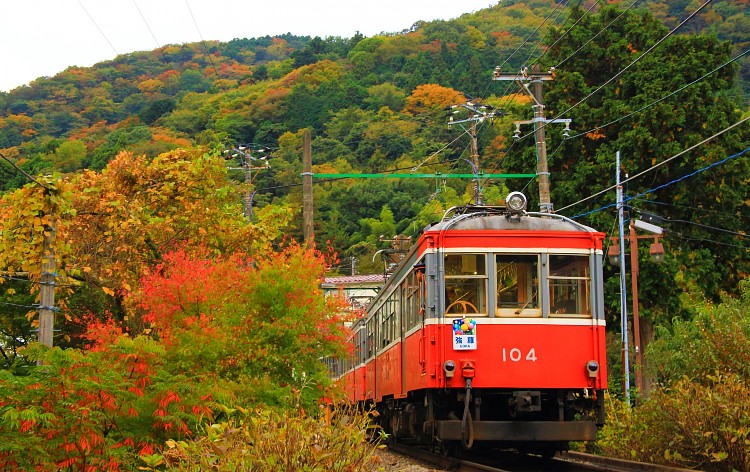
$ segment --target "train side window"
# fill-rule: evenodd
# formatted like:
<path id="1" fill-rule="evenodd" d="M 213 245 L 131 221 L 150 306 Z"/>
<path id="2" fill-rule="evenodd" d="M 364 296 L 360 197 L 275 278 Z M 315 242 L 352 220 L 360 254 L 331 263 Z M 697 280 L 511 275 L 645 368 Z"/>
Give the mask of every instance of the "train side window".
<path id="1" fill-rule="evenodd" d="M 590 297 L 591 278 L 589 271 L 589 256 L 565 255 L 549 255 L 549 262 L 550 312 L 550 317 L 591 318 Z"/>
<path id="2" fill-rule="evenodd" d="M 496 316 L 513 317 L 542 317 L 539 293 L 539 255 L 502 254 L 496 254 L 496 281 L 497 298 Z"/>
<path id="3" fill-rule="evenodd" d="M 466 314 L 487 314 L 487 281 L 486 258 L 485 254 L 447 254 L 444 259 L 445 275 L 445 316 L 462 316 Z"/>
<path id="4" fill-rule="evenodd" d="M 366 334 L 367 338 L 366 345 L 367 343 L 366 355 L 366 359 L 372 358 L 374 354 L 374 350 L 375 338 L 374 339 L 375 331 L 375 316 L 373 315 L 367 320 L 366 329 Z"/>

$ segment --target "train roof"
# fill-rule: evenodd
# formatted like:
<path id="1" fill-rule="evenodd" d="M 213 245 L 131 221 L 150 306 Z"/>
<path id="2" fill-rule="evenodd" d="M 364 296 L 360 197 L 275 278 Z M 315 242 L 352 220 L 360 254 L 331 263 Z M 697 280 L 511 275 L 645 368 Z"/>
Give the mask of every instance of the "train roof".
<path id="1" fill-rule="evenodd" d="M 431 232 L 445 230 L 500 230 L 531 231 L 577 231 L 591 233 L 596 233 L 594 229 L 581 224 L 561 215 L 545 213 L 525 212 L 513 213 L 502 207 L 470 206 L 466 207 L 456 207 L 447 211 L 443 220 L 426 228 L 424 232 Z"/>

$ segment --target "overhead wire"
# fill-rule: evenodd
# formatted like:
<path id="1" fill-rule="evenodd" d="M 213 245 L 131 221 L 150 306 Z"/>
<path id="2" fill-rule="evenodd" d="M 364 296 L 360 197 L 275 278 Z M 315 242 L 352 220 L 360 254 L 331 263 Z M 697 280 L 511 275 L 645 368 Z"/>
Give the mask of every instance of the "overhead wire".
<path id="1" fill-rule="evenodd" d="M 43 184 L 19 167 L 19 166 L 0 152 L 0 158 L 7 162 L 15 169 L 26 177 L 30 181 L 40 186 L 49 191 L 51 191 L 51 188 Z"/>
<path id="2" fill-rule="evenodd" d="M 670 223 L 681 223 L 688 224 L 712 230 L 726 233 L 742 237 L 746 237 L 750 235 L 717 227 L 694 222 L 687 220 L 667 218 L 666 217 L 665 222 Z"/>
<path id="3" fill-rule="evenodd" d="M 631 4 L 606 26 L 598 32 L 576 50 L 563 60 L 554 67 L 561 68 L 563 64 L 578 53 L 582 49 L 595 39 L 601 34 L 605 31 L 622 16 L 628 11 L 636 4 L 641 0 L 634 0 Z"/>
<path id="4" fill-rule="evenodd" d="M 539 56 L 535 62 L 536 63 L 543 58 L 546 53 L 555 46 L 571 32 L 575 26 L 587 16 L 584 14 L 566 31 L 558 38 Z M 584 13 L 589 14 L 594 7 L 598 5 L 600 0 L 596 0 Z M 564 24 L 560 28 L 561 30 L 564 29 L 570 19 L 571 15 L 569 15 Z M 580 6 L 583 0 L 579 0 L 578 4 L 572 10 L 578 9 Z"/>
<path id="5" fill-rule="evenodd" d="M 670 203 L 661 202 L 656 200 L 643 200 L 642 203 L 643 203 L 661 206 L 667 206 L 680 209 L 684 209 L 689 210 L 692 212 L 697 212 L 712 213 L 720 215 L 724 215 L 737 218 L 745 219 L 745 217 L 739 216 L 734 213 L 725 212 L 713 209 L 707 208 L 702 208 L 684 205 L 681 205 Z"/>
<path id="6" fill-rule="evenodd" d="M 587 41 L 584 45 L 589 43 L 603 32 L 607 30 L 615 22 L 627 11 L 641 0 L 634 0 L 627 9 L 620 14 L 616 18 Z M 583 15 L 559 38 L 553 44 L 553 46 L 572 31 L 573 27 L 585 18 L 585 15 Z M 510 148 L 505 151 L 505 157 L 515 145 L 533 134 L 529 133 L 514 141 Z M 509 83 L 505 90 L 504 94 L 507 98 L 505 103 L 509 103 L 511 98 L 508 92 L 513 85 Z M 561 148 L 565 141 L 562 141 L 550 156 L 553 155 Z M 579 52 L 583 46 L 565 59 L 565 62 Z M 598 0 L 585 12 L 589 14 L 595 5 L 598 4 Z M 530 180 L 523 188 L 524 190 L 530 185 L 533 180 Z M 494 172 L 502 161 L 502 158 L 501 160 L 491 172 Z M 522 44 L 511 56 L 517 52 L 524 45 Z M 570 18 L 570 15 L 568 18 L 561 28 L 563 28 Z M 549 49 L 549 48 L 540 56 L 540 60 Z M 524 43 L 524 44 L 531 38 L 531 34 Z M 509 59 L 506 59 L 503 64 L 507 63 Z M 580 1 L 578 5 L 579 7 L 581 2 Z"/>
<path id="7" fill-rule="evenodd" d="M 628 114 L 600 126 L 595 127 L 591 129 L 568 137 L 552 152 L 548 154 L 548 158 L 553 157 L 566 141 L 578 138 L 602 129 L 631 117 L 642 112 L 684 90 L 693 85 L 700 82 L 721 69 L 735 62 L 746 55 L 750 54 L 750 50 L 747 50 L 734 58 L 717 67 L 699 78 L 660 98 Z"/>
<path id="8" fill-rule="evenodd" d="M 676 94 L 701 81 L 730 64 L 735 62 L 746 55 L 750 54 L 750 49 L 749 49 L 732 59 L 717 67 L 699 78 L 660 98 L 626 115 L 602 125 L 569 137 L 568 139 L 573 139 L 599 130 L 626 119 L 647 109 L 671 97 Z"/>
<path id="9" fill-rule="evenodd" d="M 731 125 L 724 129 L 684 150 L 665 160 L 652 166 L 645 170 L 633 176 L 631 176 L 622 181 L 621 184 L 624 184 L 654 170 L 671 161 L 695 149 L 738 126 L 750 120 L 750 116 L 749 116 Z M 618 186 L 614 185 L 559 209 L 555 212 L 560 212 L 596 197 L 612 190 Z M 747 148 L 746 150 L 741 153 L 747 152 Z"/>
<path id="10" fill-rule="evenodd" d="M 159 42 L 155 36 L 150 26 L 138 5 L 136 1 L 137 0 L 132 0 L 133 4 L 138 12 L 145 25 L 158 48 L 162 48 Z"/>
<path id="11" fill-rule="evenodd" d="M 695 171 L 686 175 L 638 194 L 631 197 L 627 197 L 622 201 L 625 202 L 636 199 L 653 192 L 694 176 L 742 155 L 750 150 L 750 147 L 744 150 Z M 616 205 L 613 203 L 588 212 L 570 217 L 572 220 L 598 212 Z"/>
<path id="12" fill-rule="evenodd" d="M 119 56 L 119 54 L 108 38 L 98 24 L 85 7 L 81 1 L 82 0 L 77 0 L 79 4 L 89 18 L 100 33 L 105 40 L 109 45 L 115 53 L 116 56 Z"/>
<path id="13" fill-rule="evenodd" d="M 201 44 L 204 46 L 204 51 L 210 62 L 215 72 L 218 80 L 219 76 L 219 73 L 217 68 L 210 53 L 209 52 L 204 39 L 197 22 L 192 10 L 189 4 L 188 0 L 185 0 L 185 3 L 201 40 Z"/>
<path id="14" fill-rule="evenodd" d="M 541 54 L 537 57 L 535 61 L 531 62 L 531 57 L 535 55 L 540 46 L 541 40 L 535 43 L 531 51 L 528 55 L 524 64 L 534 64 L 543 57 L 546 51 Z M 556 5 L 555 9 L 548 16 L 542 23 L 540 27 L 544 25 L 558 8 L 562 6 L 563 8 L 558 13 L 554 21 L 558 21 L 560 17 L 565 10 L 565 6 L 567 5 L 567 0 L 564 0 Z"/>
<path id="15" fill-rule="evenodd" d="M 647 56 L 667 39 L 677 32 L 678 30 L 694 17 L 713 0 L 706 0 L 696 11 L 692 13 L 684 20 L 660 39 L 643 53 L 593 91 L 573 105 L 568 108 L 559 114 L 560 117 L 564 116 L 569 112 L 583 103 L 596 94 L 613 81 L 619 77 L 642 59 Z M 546 127 L 548 123 L 541 123 L 542 128 Z M 533 134 L 533 132 L 523 136 L 524 138 Z"/>

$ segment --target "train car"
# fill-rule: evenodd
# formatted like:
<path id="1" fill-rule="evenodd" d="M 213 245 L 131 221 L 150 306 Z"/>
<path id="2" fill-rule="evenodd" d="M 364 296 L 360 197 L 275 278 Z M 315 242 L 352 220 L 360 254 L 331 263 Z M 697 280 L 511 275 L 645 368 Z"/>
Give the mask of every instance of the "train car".
<path id="1" fill-rule="evenodd" d="M 395 441 L 424 443 L 446 450 L 458 447 L 468 449 L 481 444 L 552 454 L 567 447 L 569 441 L 594 441 L 598 425 L 604 422 L 603 392 L 607 387 L 602 264 L 604 234 L 559 215 L 525 212 L 526 199 L 520 192 L 510 193 L 504 207 L 470 206 L 450 209 L 441 221 L 426 228 L 368 307 L 367 314 L 352 327 L 353 358 L 337 364 L 336 372 L 351 400 L 377 406 L 381 426 Z"/>

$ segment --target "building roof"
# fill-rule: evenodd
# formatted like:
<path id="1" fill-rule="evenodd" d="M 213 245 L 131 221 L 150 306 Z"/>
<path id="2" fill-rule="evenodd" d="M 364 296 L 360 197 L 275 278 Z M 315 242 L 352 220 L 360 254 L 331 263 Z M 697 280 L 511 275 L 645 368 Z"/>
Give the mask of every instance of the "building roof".
<path id="1" fill-rule="evenodd" d="M 339 286 L 341 285 L 366 284 L 381 285 L 386 282 L 384 274 L 360 274 L 362 275 L 342 276 L 325 277 L 324 284 L 329 285 L 335 285 Z"/>

